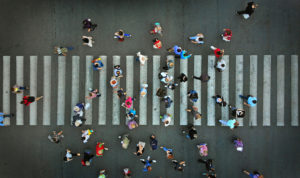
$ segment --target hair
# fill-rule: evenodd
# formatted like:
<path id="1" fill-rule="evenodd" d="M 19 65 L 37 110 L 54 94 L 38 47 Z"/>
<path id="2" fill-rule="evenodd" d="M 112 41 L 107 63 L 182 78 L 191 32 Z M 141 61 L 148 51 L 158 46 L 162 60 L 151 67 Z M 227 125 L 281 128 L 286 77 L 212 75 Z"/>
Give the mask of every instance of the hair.
<path id="1" fill-rule="evenodd" d="M 20 104 L 24 104 L 24 101 L 21 101 Z"/>
<path id="2" fill-rule="evenodd" d="M 257 101 L 255 100 L 251 101 L 254 103 L 257 103 Z"/>
<path id="3" fill-rule="evenodd" d="M 166 122 L 165 120 L 165 124 L 169 124 L 169 123 L 168 119 Z"/>
<path id="4" fill-rule="evenodd" d="M 167 158 L 169 159 L 173 159 L 174 157 L 174 155 L 170 153 L 171 154 L 168 154 Z"/>
<path id="5" fill-rule="evenodd" d="M 225 64 L 221 64 L 222 67 L 225 67 Z"/>
<path id="6" fill-rule="evenodd" d="M 199 119 L 201 118 L 201 114 L 196 114 L 196 118 Z"/>
<path id="7" fill-rule="evenodd" d="M 123 31 L 120 30 L 118 33 L 120 34 L 118 35 L 123 35 Z"/>
<path id="8" fill-rule="evenodd" d="M 84 41 L 82 42 L 88 43 L 89 41 L 89 39 L 85 38 L 81 39 Z"/>
<path id="9" fill-rule="evenodd" d="M 152 167 L 150 166 L 146 168 L 148 169 L 146 170 L 151 171 L 152 169 Z"/>
<path id="10" fill-rule="evenodd" d="M 177 52 L 181 52 L 182 50 L 183 49 L 179 48 L 178 47 Z"/>

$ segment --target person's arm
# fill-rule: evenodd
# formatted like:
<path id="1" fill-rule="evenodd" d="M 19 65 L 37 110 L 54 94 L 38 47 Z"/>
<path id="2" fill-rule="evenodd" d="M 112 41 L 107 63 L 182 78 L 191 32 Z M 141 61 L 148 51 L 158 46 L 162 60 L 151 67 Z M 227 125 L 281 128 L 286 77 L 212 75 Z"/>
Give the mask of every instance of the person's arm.
<path id="1" fill-rule="evenodd" d="M 251 106 L 246 102 L 244 102 L 244 106 L 245 105 L 249 107 Z"/>

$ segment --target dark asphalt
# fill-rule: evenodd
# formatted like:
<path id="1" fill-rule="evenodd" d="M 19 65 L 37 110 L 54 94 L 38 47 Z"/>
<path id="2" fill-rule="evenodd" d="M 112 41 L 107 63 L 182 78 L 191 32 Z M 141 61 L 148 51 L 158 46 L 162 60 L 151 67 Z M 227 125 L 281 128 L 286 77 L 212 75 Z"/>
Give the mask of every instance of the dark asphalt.
<path id="1" fill-rule="evenodd" d="M 2 0 L 0 4 L 1 38 L 0 51 L 1 56 L 6 55 L 15 56 L 20 55 L 25 57 L 24 81 L 29 83 L 29 55 L 39 55 L 38 84 L 38 96 L 43 94 L 43 65 L 42 56 L 51 55 L 56 59 L 52 52 L 55 45 L 72 46 L 76 48 L 68 54 L 68 60 L 67 64 L 71 64 L 71 55 L 81 55 L 80 82 L 80 99 L 84 100 L 85 55 L 107 55 L 109 60 L 114 55 L 121 55 L 121 66 L 125 64 L 125 55 L 135 55 L 136 51 L 141 51 L 150 56 L 157 54 L 163 57 L 167 55 L 165 49 L 177 44 L 186 49 L 193 54 L 203 54 L 203 71 L 207 70 L 207 55 L 212 54 L 209 46 L 214 45 L 225 49 L 225 54 L 232 56 L 240 54 L 244 55 L 244 81 L 249 80 L 249 55 L 258 55 L 258 76 L 262 76 L 263 55 L 272 54 L 272 89 L 271 97 L 276 99 L 276 73 L 276 54 L 288 55 L 300 53 L 300 15 L 299 10 L 300 2 L 296 0 L 285 1 L 281 0 L 269 0 L 258 2 L 259 7 L 247 22 L 235 14 L 236 10 L 245 9 L 246 1 L 229 0 L 225 1 L 216 0 L 208 1 L 186 0 L 162 1 L 112 0 L 108 1 L 84 0 L 63 1 L 59 0 L 38 1 Z M 109 177 L 116 178 L 121 177 L 121 169 L 129 166 L 133 172 L 133 177 L 192 178 L 200 176 L 205 169 L 204 165 L 197 163 L 199 155 L 195 145 L 201 142 L 207 142 L 209 147 L 209 157 L 215 160 L 218 177 L 225 178 L 237 178 L 248 177 L 241 173 L 241 169 L 260 170 L 268 178 L 293 178 L 300 173 L 300 146 L 299 142 L 300 131 L 299 127 L 290 127 L 290 92 L 285 93 L 285 127 L 276 127 L 276 107 L 271 107 L 271 127 L 262 127 L 263 102 L 258 103 L 258 127 L 252 127 L 246 126 L 233 131 L 219 126 L 213 127 L 206 126 L 206 119 L 202 121 L 203 126 L 197 127 L 200 138 L 196 141 L 189 141 L 180 135 L 179 118 L 175 120 L 175 126 L 165 128 L 161 126 L 151 126 L 149 119 L 148 126 L 142 126 L 130 132 L 132 140 L 132 144 L 128 150 L 122 150 L 117 136 L 129 131 L 125 126 L 112 126 L 109 119 L 106 126 L 86 126 L 82 128 L 93 128 L 96 132 L 85 146 L 80 140 L 80 129 L 69 127 L 71 92 L 66 92 L 66 126 L 60 127 L 55 127 L 56 97 L 53 98 L 51 127 L 35 126 L 29 127 L 29 111 L 25 108 L 25 126 L 15 126 L 15 121 L 11 120 L 12 126 L 0 129 L 0 140 L 2 140 L 0 148 L 0 177 L 7 178 L 25 177 L 30 178 L 77 178 L 96 177 L 99 169 L 108 169 Z M 66 148 L 83 153 L 84 149 L 89 148 L 94 149 L 98 140 L 105 141 L 110 150 L 106 152 L 103 158 L 94 158 L 91 167 L 81 167 L 79 158 L 65 164 L 62 159 Z M 160 145 L 174 147 L 175 159 L 187 161 L 187 167 L 183 173 L 174 171 L 170 161 L 165 159 L 165 153 L 160 150 L 152 152 L 149 147 L 148 138 L 151 133 L 156 133 Z M 159 162 L 153 165 L 153 171 L 149 173 L 142 173 L 142 164 L 133 153 L 135 144 L 140 140 L 147 142 L 145 156 L 150 155 Z M 153 50 L 151 41 L 154 37 L 147 33 L 156 21 L 160 22 L 164 30 L 162 39 L 163 45 L 163 50 Z M 64 129 L 65 137 L 62 143 L 58 145 L 53 144 L 48 141 L 47 136 L 50 130 Z M 238 135 L 244 140 L 245 148 L 243 153 L 236 152 L 230 142 L 232 135 Z M 205 44 L 200 47 L 194 46 L 186 38 L 199 32 L 205 33 Z M 113 33 L 121 28 L 134 36 L 121 44 L 113 39 Z M 230 97 L 229 102 L 234 102 L 235 81 L 234 70 L 235 60 L 230 60 Z M 82 29 L 82 20 L 88 17 L 98 24 L 96 31 L 88 33 Z M 224 43 L 219 36 L 223 28 L 232 28 L 233 36 L 231 43 Z M 91 35 L 97 41 L 92 49 L 81 45 L 81 35 Z M 57 68 L 52 67 L 52 93 L 53 97 L 57 95 Z M 206 115 L 207 90 L 206 85 L 202 85 L 202 114 Z M 69 86 L 66 91 L 70 91 L 71 81 L 71 68 L 67 66 L 66 86 Z M 15 84 L 15 60 L 11 62 L 11 85 Z M 289 72 L 290 64 L 288 59 L 286 63 L 286 87 L 290 82 Z M 258 77 L 258 98 L 262 98 L 262 77 Z M 216 92 L 220 92 L 220 74 L 216 74 Z M 135 95 L 138 96 L 139 78 L 138 75 L 135 79 Z M 15 112 L 15 96 L 11 95 L 11 111 Z M 148 76 L 152 76 L 152 61 L 148 60 Z M 245 82 L 244 93 L 249 92 L 249 82 Z M 38 112 L 38 124 L 42 124 L 42 113 Z M 193 75 L 193 65 L 189 64 L 189 76 Z M 220 109 L 216 107 L 216 120 L 220 118 Z M 111 108 L 111 96 L 108 95 L 107 107 Z M 94 86 L 98 85 L 98 76 L 94 76 Z M 107 118 L 112 118 L 111 110 L 107 110 Z M 99 101 L 94 101 L 94 115 Z M 179 63 L 176 63 L 176 75 L 179 74 Z M 139 74 L 139 66 L 135 65 L 135 74 Z M 125 79 L 121 83 L 121 88 L 126 88 Z M 179 104 L 175 109 L 175 115 L 179 114 Z M 51 65 L 57 66 L 57 60 L 53 60 Z M 179 96 L 179 89 L 175 90 L 175 96 Z M 151 101 L 148 101 L 148 107 L 151 112 Z M 111 75 L 113 70 L 109 69 L 108 79 Z M 112 61 L 108 60 L 108 66 L 112 66 Z M 37 108 L 42 111 L 42 103 Z M 93 118 L 93 123 L 97 123 L 97 118 Z M 247 117 L 243 123 L 248 123 Z M 193 87 L 190 81 L 189 88 Z M 152 116 L 149 111 L 148 118 Z M 179 102 L 179 97 L 174 102 Z"/>

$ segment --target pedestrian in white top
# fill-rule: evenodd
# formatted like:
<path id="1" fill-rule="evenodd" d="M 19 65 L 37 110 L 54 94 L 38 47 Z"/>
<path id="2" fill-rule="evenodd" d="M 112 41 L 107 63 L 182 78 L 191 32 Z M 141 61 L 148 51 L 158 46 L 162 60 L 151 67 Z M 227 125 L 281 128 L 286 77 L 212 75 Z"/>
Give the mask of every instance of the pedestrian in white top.
<path id="1" fill-rule="evenodd" d="M 88 45 L 86 46 L 92 47 L 94 42 L 95 41 L 93 41 L 91 36 L 82 36 L 82 41 L 84 42 L 83 45 Z"/>
<path id="2" fill-rule="evenodd" d="M 164 114 L 164 116 L 160 116 L 160 118 L 162 119 L 162 123 L 163 122 L 165 127 L 169 126 L 171 122 L 171 114 Z"/>
<path id="3" fill-rule="evenodd" d="M 148 57 L 144 55 L 142 55 L 140 51 L 139 53 L 138 51 L 136 60 L 140 62 L 141 66 L 142 64 L 143 66 L 148 59 Z"/>
<path id="4" fill-rule="evenodd" d="M 167 84 L 173 80 L 173 76 L 169 76 L 167 72 L 162 72 L 160 73 L 159 74 L 159 78 L 161 81 L 162 82 L 166 84 Z"/>
<path id="5" fill-rule="evenodd" d="M 226 64 L 225 60 L 221 59 L 219 59 L 216 64 L 215 67 L 218 72 L 223 72 L 225 69 L 226 68 Z"/>

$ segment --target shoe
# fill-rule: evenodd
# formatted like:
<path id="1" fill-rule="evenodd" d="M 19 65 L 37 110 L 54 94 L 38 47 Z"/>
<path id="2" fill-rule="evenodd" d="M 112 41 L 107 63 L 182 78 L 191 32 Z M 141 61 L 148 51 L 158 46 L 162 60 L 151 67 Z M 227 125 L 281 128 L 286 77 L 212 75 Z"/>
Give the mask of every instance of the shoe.
<path id="1" fill-rule="evenodd" d="M 140 161 L 146 161 L 144 159 L 140 159 Z"/>
<path id="2" fill-rule="evenodd" d="M 154 163 L 158 162 L 156 160 L 152 160 L 153 164 Z"/>
<path id="3" fill-rule="evenodd" d="M 10 116 L 13 117 L 16 115 L 12 113 L 11 112 Z"/>

